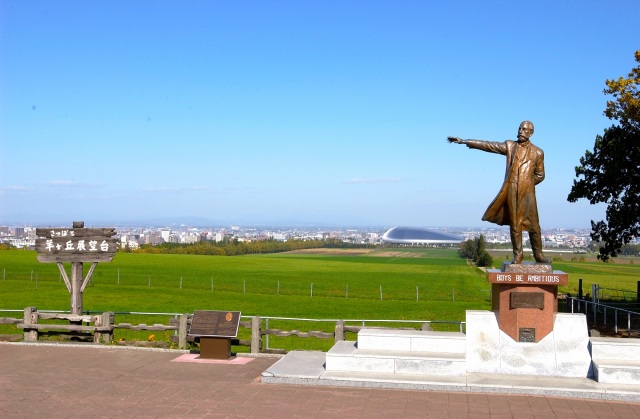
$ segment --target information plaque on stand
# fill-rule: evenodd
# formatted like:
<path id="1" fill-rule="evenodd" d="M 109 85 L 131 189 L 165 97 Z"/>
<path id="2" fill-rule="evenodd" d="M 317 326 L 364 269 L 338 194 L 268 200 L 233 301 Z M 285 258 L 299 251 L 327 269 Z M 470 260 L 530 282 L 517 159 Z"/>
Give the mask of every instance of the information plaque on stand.
<path id="1" fill-rule="evenodd" d="M 209 359 L 229 359 L 231 356 L 231 338 L 237 337 L 241 313 L 238 311 L 225 311 L 195 310 L 193 316 L 188 335 L 199 338 L 200 342 L 200 358 Z"/>

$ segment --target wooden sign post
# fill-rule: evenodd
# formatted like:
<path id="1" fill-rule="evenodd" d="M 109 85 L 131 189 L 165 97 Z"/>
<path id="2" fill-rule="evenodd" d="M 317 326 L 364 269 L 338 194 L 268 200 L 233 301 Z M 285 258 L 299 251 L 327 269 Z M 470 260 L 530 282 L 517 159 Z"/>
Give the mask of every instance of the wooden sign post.
<path id="1" fill-rule="evenodd" d="M 73 227 L 69 229 L 59 228 L 36 228 L 36 242 L 37 258 L 39 262 L 48 263 L 57 263 L 60 272 L 71 295 L 71 314 L 82 314 L 82 294 L 99 262 L 111 262 L 117 250 L 117 240 L 112 237 L 115 233 L 115 228 L 84 228 L 84 221 L 73 222 Z M 62 262 L 71 262 L 71 279 L 67 274 Z M 85 278 L 82 267 L 85 262 L 91 262 L 92 264 Z"/>

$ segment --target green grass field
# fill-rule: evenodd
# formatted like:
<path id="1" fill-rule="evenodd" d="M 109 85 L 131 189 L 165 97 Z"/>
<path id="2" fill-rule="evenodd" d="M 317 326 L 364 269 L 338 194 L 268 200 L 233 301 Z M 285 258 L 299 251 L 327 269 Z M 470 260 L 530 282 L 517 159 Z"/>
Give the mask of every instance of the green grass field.
<path id="1" fill-rule="evenodd" d="M 198 309 L 240 310 L 247 315 L 323 318 L 433 319 L 461 320 L 467 308 L 487 308 L 489 304 L 488 286 L 482 273 L 455 256 L 454 251 L 424 250 L 417 252 L 406 252 L 401 256 L 351 256 L 289 254 L 259 255 L 232 257 L 179 255 L 118 254 L 111 263 L 100 263 L 84 293 L 83 310 L 98 311 L 191 312 Z M 0 251 L 0 269 L 3 276 L 0 282 L 0 308 L 21 309 L 30 305 L 45 309 L 69 310 L 69 296 L 55 264 L 38 264 L 35 252 L 23 251 Z"/>
<path id="2" fill-rule="evenodd" d="M 455 250 L 431 249 L 381 249 L 365 254 L 351 254 L 347 251 L 339 251 L 299 254 L 291 253 L 227 257 L 223 256 L 161 255 L 118 253 L 112 262 L 99 264 L 89 285 L 84 292 L 83 311 L 190 313 L 196 310 L 240 310 L 244 316 L 312 318 L 317 319 L 353 319 L 434 320 L 465 321 L 465 311 L 470 309 L 483 310 L 490 309 L 490 288 L 484 273 L 459 258 Z M 41 310 L 70 310 L 70 297 L 55 264 L 37 262 L 35 251 L 0 251 L 0 309 L 23 309 L 28 306 L 34 306 Z M 554 262 L 554 269 L 569 273 L 570 282 L 567 287 L 561 287 L 560 292 L 577 293 L 578 278 L 583 278 L 585 289 L 594 283 L 611 288 L 634 290 L 640 275 L 640 265 L 593 262 Z M 295 324 L 288 321 L 271 320 L 270 328 L 309 330 L 332 330 L 333 323 Z M 116 322 L 146 323 L 159 322 L 165 323 L 167 319 L 148 319 L 117 315 Z M 287 339 L 290 343 L 296 338 L 271 338 L 277 348 L 278 340 Z M 321 349 L 327 349 L 328 342 L 321 345 Z"/>

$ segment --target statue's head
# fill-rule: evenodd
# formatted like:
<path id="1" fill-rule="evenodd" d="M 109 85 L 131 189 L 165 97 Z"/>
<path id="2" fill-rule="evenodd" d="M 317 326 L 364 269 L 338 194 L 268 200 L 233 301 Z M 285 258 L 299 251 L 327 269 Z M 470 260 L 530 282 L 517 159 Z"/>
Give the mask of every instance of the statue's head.
<path id="1" fill-rule="evenodd" d="M 534 132 L 534 128 L 533 124 L 529 121 L 523 121 L 520 125 L 518 131 L 518 140 L 522 142 L 527 141 L 528 141 L 531 136 L 532 136 Z"/>

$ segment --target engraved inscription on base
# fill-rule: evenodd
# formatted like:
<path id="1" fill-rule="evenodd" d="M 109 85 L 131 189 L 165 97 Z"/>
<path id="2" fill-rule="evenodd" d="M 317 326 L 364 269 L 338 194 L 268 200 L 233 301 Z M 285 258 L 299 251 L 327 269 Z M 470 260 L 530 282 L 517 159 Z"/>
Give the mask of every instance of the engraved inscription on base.
<path id="1" fill-rule="evenodd" d="M 535 342 L 535 328 L 520 328 L 519 331 L 519 342 Z"/>
<path id="2" fill-rule="evenodd" d="M 223 311 L 201 310 L 195 310 L 193 314 L 191 325 L 187 335 L 200 336 L 223 337 L 237 337 L 241 313 L 238 311 L 227 312 Z"/>
<path id="3" fill-rule="evenodd" d="M 510 292 L 510 309 L 525 308 L 544 309 L 544 292 Z"/>

